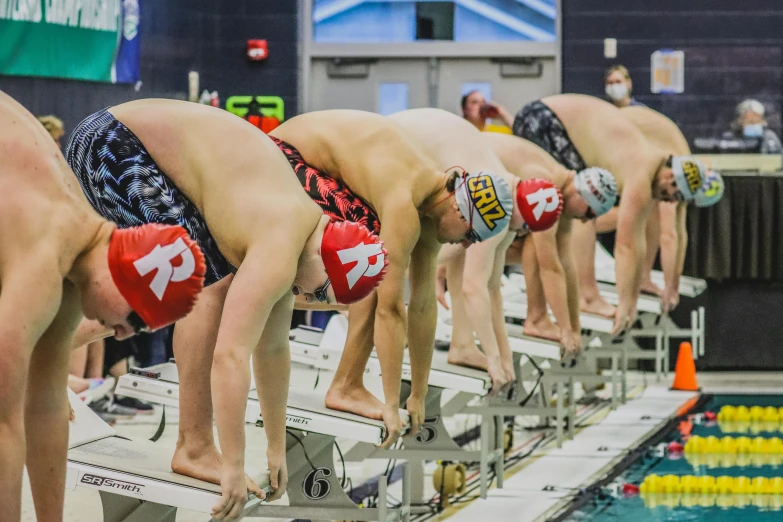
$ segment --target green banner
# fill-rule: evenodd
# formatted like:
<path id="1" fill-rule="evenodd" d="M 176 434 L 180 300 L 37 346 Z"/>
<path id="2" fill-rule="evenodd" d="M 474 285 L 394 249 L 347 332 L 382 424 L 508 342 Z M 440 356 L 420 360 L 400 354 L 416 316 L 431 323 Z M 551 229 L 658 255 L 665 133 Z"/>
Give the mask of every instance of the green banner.
<path id="1" fill-rule="evenodd" d="M 0 0 L 0 75 L 42 76 L 110 82 L 115 81 L 114 74 L 115 61 L 122 39 L 122 0 Z"/>

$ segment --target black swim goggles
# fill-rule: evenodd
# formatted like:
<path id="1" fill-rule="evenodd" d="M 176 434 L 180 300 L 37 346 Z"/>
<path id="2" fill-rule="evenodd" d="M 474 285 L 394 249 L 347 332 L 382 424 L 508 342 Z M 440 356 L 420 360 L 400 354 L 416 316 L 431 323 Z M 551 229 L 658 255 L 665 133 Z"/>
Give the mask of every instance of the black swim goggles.
<path id="1" fill-rule="evenodd" d="M 126 320 L 129 325 L 132 329 L 135 334 L 145 333 L 149 333 L 152 331 L 149 327 L 139 315 L 134 311 L 133 311 L 127 316 Z"/>
<path id="2" fill-rule="evenodd" d="M 313 294 L 316 300 L 319 302 L 325 303 L 328 302 L 328 289 L 331 284 L 330 278 L 327 278 L 326 282 L 319 288 L 315 290 Z"/>

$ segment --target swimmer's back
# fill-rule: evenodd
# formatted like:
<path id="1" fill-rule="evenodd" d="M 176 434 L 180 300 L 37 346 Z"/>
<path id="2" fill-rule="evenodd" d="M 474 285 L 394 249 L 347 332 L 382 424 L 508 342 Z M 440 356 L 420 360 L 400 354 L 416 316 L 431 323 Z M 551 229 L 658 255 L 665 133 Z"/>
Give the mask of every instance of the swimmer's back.
<path id="1" fill-rule="evenodd" d="M 76 196 L 83 204 L 87 204 L 73 174 L 55 143 L 42 125 L 21 105 L 0 90 L 0 159 L 0 183 L 15 189 L 0 191 L 0 202 L 5 196 L 18 197 L 24 187 L 35 187 L 35 191 L 46 197 L 58 197 L 67 194 L 71 197 Z"/>
<path id="2" fill-rule="evenodd" d="M 454 166 L 459 166 L 469 171 L 486 170 L 501 173 L 505 170 L 500 161 L 482 141 L 482 133 L 466 120 L 445 110 L 432 108 L 419 108 L 399 112 L 388 117 L 404 128 L 405 132 L 425 147 L 427 151 L 437 161 L 439 169 L 444 170 Z"/>
<path id="3" fill-rule="evenodd" d="M 423 182 L 428 185 L 437 174 L 437 168 L 424 149 L 389 118 L 365 111 L 337 109 L 307 113 L 294 117 L 272 131 L 270 135 L 290 144 L 298 150 L 307 164 L 336 179 L 342 180 L 354 192 L 380 211 L 379 204 L 396 186 L 407 192 L 419 192 L 414 187 Z M 394 170 L 393 176 L 388 175 L 390 164 Z"/>
<path id="4" fill-rule="evenodd" d="M 511 135 L 495 133 L 482 133 L 482 138 L 494 151 L 501 160 L 508 171 L 523 179 L 541 177 L 552 181 L 561 189 L 566 179 L 567 170 L 542 148 L 527 140 Z M 535 170 L 533 174 L 527 174 L 531 166 L 541 167 Z"/>
<path id="5" fill-rule="evenodd" d="M 673 155 L 690 155 L 691 151 L 688 143 L 678 126 L 670 119 L 657 111 L 641 106 L 629 106 L 621 109 L 621 113 L 633 123 L 653 145 Z"/>
<path id="6" fill-rule="evenodd" d="M 644 143 L 644 139 L 640 132 L 623 116 L 617 107 L 596 97 L 576 94 L 562 94 L 548 97 L 540 100 L 556 113 L 565 126 L 569 137 L 581 155 L 587 166 L 596 166 L 611 169 L 608 160 L 619 143 L 629 144 L 634 143 L 638 145 Z"/>
<path id="7" fill-rule="evenodd" d="M 130 102 L 111 108 L 110 112 L 136 135 L 161 171 L 189 198 L 200 212 L 220 249 L 228 261 L 236 266 L 240 264 L 248 247 L 261 235 L 275 229 L 280 235 L 300 233 L 299 228 L 307 229 L 305 237 L 313 230 L 320 214 L 295 177 L 289 163 L 271 139 L 254 126 L 233 114 L 208 106 L 183 101 L 150 99 Z M 300 220 L 290 219 L 296 214 Z"/>

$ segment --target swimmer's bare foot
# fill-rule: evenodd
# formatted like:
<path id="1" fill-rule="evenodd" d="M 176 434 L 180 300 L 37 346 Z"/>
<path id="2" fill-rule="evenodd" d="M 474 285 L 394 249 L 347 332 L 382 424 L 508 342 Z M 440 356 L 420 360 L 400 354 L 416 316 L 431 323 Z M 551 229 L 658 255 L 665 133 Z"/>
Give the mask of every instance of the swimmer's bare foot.
<path id="1" fill-rule="evenodd" d="M 383 416 L 384 404 L 363 386 L 337 386 L 333 382 L 327 393 L 325 399 L 325 404 L 328 408 L 354 414 L 371 419 L 383 421 Z"/>
<path id="2" fill-rule="evenodd" d="M 219 485 L 222 471 L 222 457 L 215 447 L 207 448 L 200 448 L 197 450 L 187 449 L 182 446 L 177 446 L 171 464 L 172 471 L 179 474 Z M 258 495 L 261 490 L 259 487 L 249 476 L 245 475 L 247 490 Z"/>
<path id="3" fill-rule="evenodd" d="M 663 290 L 650 280 L 647 280 L 641 284 L 640 290 L 644 293 L 659 296 L 663 295 Z"/>
<path id="4" fill-rule="evenodd" d="M 616 307 L 608 303 L 599 295 L 591 300 L 585 297 L 580 297 L 580 311 L 605 317 L 613 318 L 616 311 Z"/>
<path id="5" fill-rule="evenodd" d="M 525 320 L 523 331 L 524 334 L 529 336 L 542 338 L 556 341 L 560 341 L 560 330 L 559 326 L 551 322 L 548 316 L 543 319 L 538 321 L 531 321 L 529 318 Z"/>
<path id="6" fill-rule="evenodd" d="M 452 343 L 449 349 L 447 361 L 451 364 L 487 371 L 488 369 L 488 360 L 485 354 L 479 350 L 475 343 L 471 343 L 466 346 L 459 346 Z"/>

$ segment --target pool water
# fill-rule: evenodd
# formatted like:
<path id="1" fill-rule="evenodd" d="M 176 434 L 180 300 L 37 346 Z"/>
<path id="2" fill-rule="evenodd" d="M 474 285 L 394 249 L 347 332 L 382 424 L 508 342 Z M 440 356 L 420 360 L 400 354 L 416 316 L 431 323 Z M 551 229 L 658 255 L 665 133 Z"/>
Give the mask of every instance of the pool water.
<path id="1" fill-rule="evenodd" d="M 660 493 L 628 497 L 608 494 L 594 497 L 589 504 L 569 516 L 567 522 L 608 522 L 612 521 L 653 522 L 707 521 L 712 522 L 783 522 L 783 493 L 771 495 L 708 494 L 702 495 L 692 494 Z M 783 455 L 733 455 L 729 457 L 708 455 L 657 456 L 654 451 L 642 452 L 641 458 L 618 477 L 617 482 L 640 485 L 648 475 L 659 475 L 731 477 L 783 477 Z M 692 435 L 704 437 L 783 437 L 783 420 L 776 425 L 757 423 L 727 423 L 694 424 Z M 701 410 L 716 412 L 724 405 L 740 406 L 783 407 L 783 396 L 743 395 L 730 396 L 723 395 L 713 397 Z M 665 438 L 664 442 L 681 441 L 680 432 L 676 429 Z"/>

